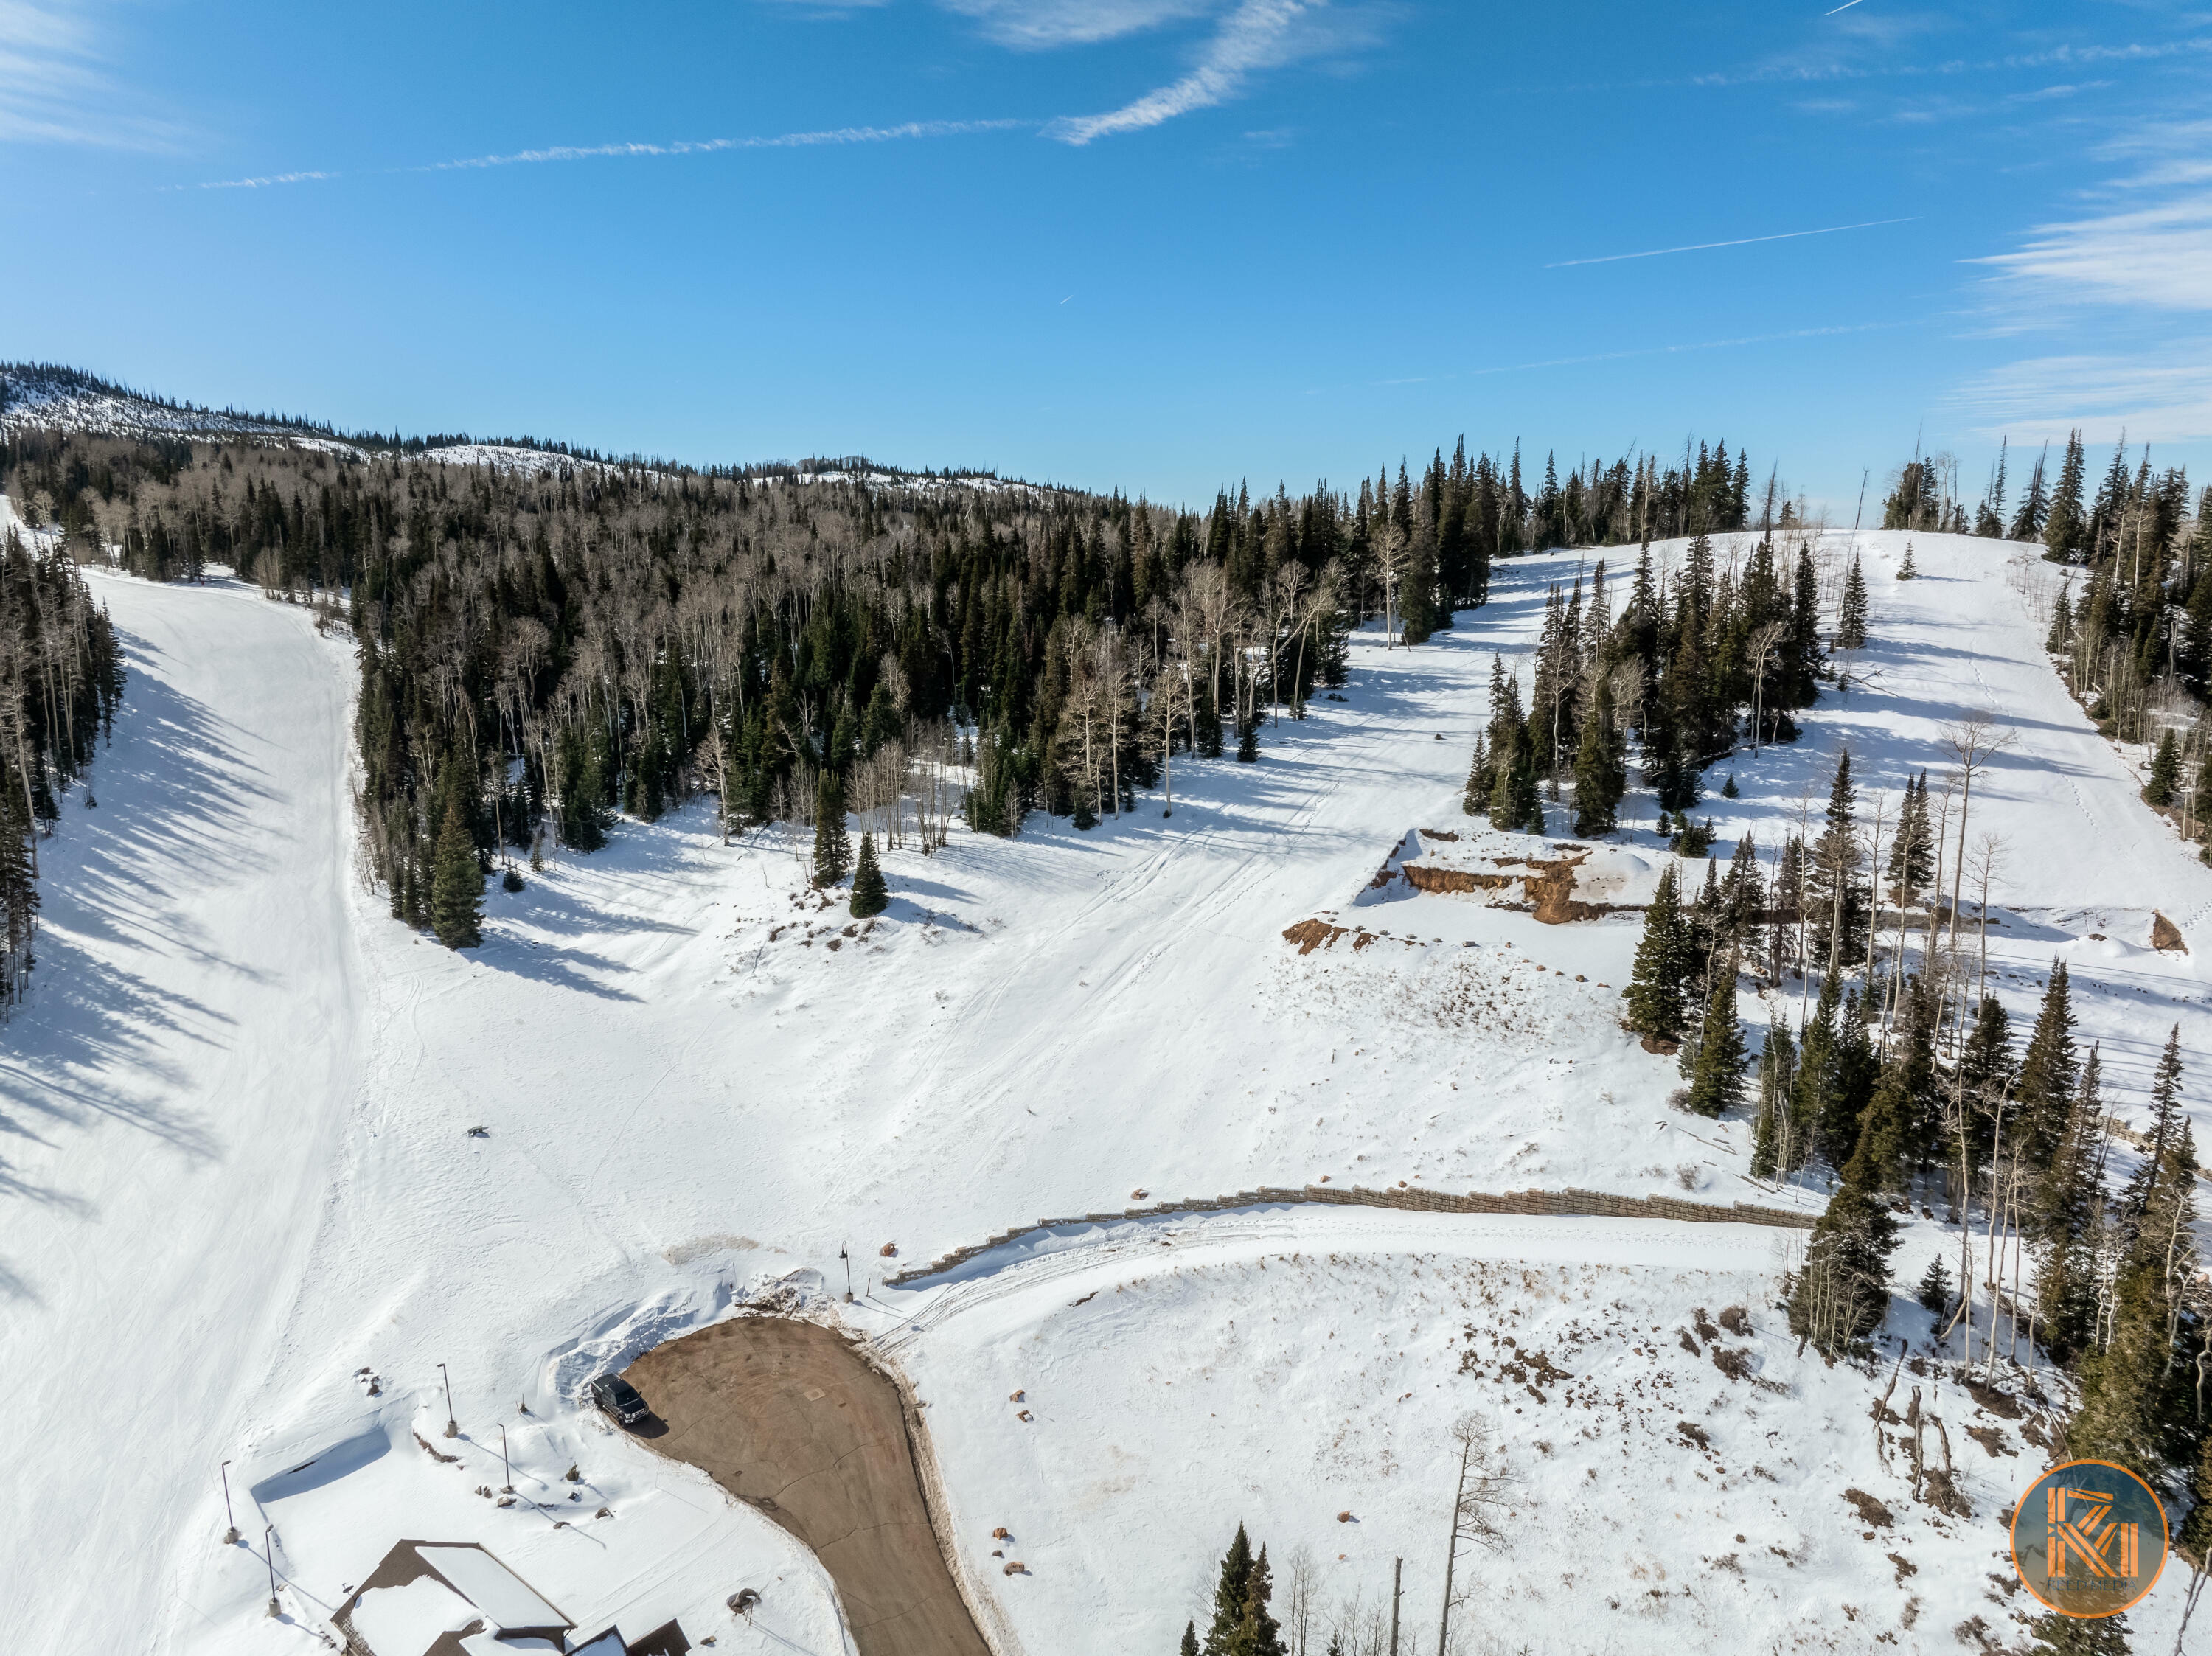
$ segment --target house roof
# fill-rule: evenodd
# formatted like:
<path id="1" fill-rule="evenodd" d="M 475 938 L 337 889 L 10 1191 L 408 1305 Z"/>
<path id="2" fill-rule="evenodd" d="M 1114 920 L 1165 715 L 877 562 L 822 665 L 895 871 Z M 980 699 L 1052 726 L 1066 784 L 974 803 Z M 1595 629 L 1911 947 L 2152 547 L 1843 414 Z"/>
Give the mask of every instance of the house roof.
<path id="1" fill-rule="evenodd" d="M 482 1632 L 542 1635 L 557 1650 L 574 1623 L 481 1545 L 404 1539 L 394 1545 L 357 1592 L 341 1606 L 332 1620 L 374 1656 L 426 1656 L 462 1650 L 462 1635 Z"/>

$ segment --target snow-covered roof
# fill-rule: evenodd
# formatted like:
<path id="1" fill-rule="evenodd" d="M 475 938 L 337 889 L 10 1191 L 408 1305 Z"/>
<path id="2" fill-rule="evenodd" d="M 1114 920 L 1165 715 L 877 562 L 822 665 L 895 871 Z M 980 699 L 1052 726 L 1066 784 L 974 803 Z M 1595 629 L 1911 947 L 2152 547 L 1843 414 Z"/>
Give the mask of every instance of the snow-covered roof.
<path id="1" fill-rule="evenodd" d="M 479 1609 L 434 1576 L 424 1575 L 398 1586 L 377 1588 L 362 1592 L 349 1617 L 356 1635 L 377 1656 L 422 1656 L 445 1634 L 461 1630 L 485 1619 Z"/>
<path id="2" fill-rule="evenodd" d="M 448 1582 L 496 1627 L 507 1629 L 570 1627 L 568 1620 L 489 1552 L 476 1545 L 417 1544 L 416 1554 Z"/>

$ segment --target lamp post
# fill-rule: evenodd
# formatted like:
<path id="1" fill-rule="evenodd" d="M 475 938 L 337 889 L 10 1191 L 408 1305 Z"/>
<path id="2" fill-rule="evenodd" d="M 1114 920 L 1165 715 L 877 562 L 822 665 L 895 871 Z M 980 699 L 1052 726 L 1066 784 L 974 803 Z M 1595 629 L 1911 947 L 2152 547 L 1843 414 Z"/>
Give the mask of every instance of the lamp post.
<path id="1" fill-rule="evenodd" d="M 853 1303 L 854 1296 L 850 1285 L 850 1276 L 849 1256 L 847 1247 L 841 1242 L 840 1259 L 844 1263 L 846 1279 L 847 1277 L 844 1296 L 845 1302 Z"/>
<path id="2" fill-rule="evenodd" d="M 272 1618 L 279 1617 L 281 1613 L 273 1562 L 273 1524 L 270 1524 L 264 1532 L 264 1553 L 269 1569 L 270 1594 L 267 1616 Z"/>
<path id="3" fill-rule="evenodd" d="M 448 1406 L 448 1419 L 446 1425 L 444 1435 L 450 1439 L 459 1435 L 458 1427 L 453 1413 L 450 1386 L 450 1379 L 447 1366 L 443 1362 L 438 1365 L 443 1380 L 446 1398 Z"/>
<path id="4" fill-rule="evenodd" d="M 512 1483 L 511 1464 L 509 1460 L 506 1428 L 502 1422 L 499 1428 L 501 1435 L 504 1483 L 501 1493 L 511 1495 L 514 1493 Z"/>
<path id="5" fill-rule="evenodd" d="M 228 1459 L 220 1464 L 219 1471 L 222 1480 L 226 1511 L 227 1529 L 222 1542 L 225 1545 L 236 1544 L 241 1538 L 235 1525 L 227 1481 L 227 1467 L 229 1463 Z"/>

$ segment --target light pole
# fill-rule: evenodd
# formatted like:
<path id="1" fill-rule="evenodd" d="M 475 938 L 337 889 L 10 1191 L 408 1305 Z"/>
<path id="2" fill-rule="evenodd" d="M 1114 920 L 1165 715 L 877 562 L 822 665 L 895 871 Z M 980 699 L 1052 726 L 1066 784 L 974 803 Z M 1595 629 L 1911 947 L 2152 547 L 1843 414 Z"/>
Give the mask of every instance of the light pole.
<path id="1" fill-rule="evenodd" d="M 221 1464 L 218 1471 L 222 1479 L 226 1510 L 227 1529 L 223 1538 L 224 1545 L 236 1544 L 241 1538 L 235 1525 L 227 1481 L 227 1467 L 229 1463 L 227 1459 Z"/>
<path id="2" fill-rule="evenodd" d="M 501 1433 L 503 1471 L 505 1480 L 501 1493 L 511 1495 L 514 1493 L 512 1483 L 511 1465 L 509 1461 L 506 1429 L 502 1422 L 499 1428 Z"/>
<path id="3" fill-rule="evenodd" d="M 850 1285 L 850 1276 L 849 1256 L 847 1247 L 841 1242 L 840 1259 L 844 1264 L 847 1281 L 844 1296 L 845 1302 L 853 1303 L 854 1296 Z"/>
<path id="4" fill-rule="evenodd" d="M 446 1398 L 448 1406 L 448 1419 L 447 1422 L 444 1435 L 450 1439 L 459 1435 L 457 1422 L 454 1417 L 450 1387 L 450 1379 L 447 1366 L 443 1362 L 438 1365 L 443 1380 Z"/>
<path id="5" fill-rule="evenodd" d="M 269 1569 L 270 1594 L 267 1616 L 272 1618 L 279 1617 L 281 1613 L 273 1562 L 273 1524 L 270 1524 L 264 1532 L 264 1553 Z"/>

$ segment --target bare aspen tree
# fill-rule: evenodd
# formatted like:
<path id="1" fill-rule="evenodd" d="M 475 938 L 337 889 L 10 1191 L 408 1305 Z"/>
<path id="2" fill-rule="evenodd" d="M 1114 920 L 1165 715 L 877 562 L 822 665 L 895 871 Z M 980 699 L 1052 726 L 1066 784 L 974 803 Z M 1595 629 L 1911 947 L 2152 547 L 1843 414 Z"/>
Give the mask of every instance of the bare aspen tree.
<path id="1" fill-rule="evenodd" d="M 1382 578 L 1385 601 L 1384 622 L 1385 649 L 1395 648 L 1396 635 L 1394 627 L 1395 594 L 1410 561 L 1410 541 L 1404 530 L 1391 519 L 1387 511 L 1380 515 L 1373 531 L 1372 543 L 1377 568 Z"/>
<path id="2" fill-rule="evenodd" d="M 1492 1551 L 1502 1550 L 1508 1538 L 1498 1521 L 1510 1499 L 1515 1483 L 1504 1468 L 1502 1447 L 1497 1442 L 1494 1427 L 1486 1415 L 1470 1412 L 1454 1422 L 1449 1437 L 1458 1450 L 1457 1472 L 1439 1628 L 1438 1656 L 1448 1656 L 1451 1611 L 1455 1607 L 1455 1564 L 1462 1548 L 1472 1545 Z"/>
<path id="3" fill-rule="evenodd" d="M 1976 773 L 1985 767 L 1993 755 L 2014 743 L 2018 732 L 2009 731 L 1998 735 L 1989 713 L 1978 711 L 1942 733 L 1958 761 L 1960 783 L 1960 823 L 1958 832 L 1958 855 L 1954 860 L 1949 945 L 1954 953 L 1958 944 L 1959 907 L 1963 888 L 1966 863 L 1966 834 L 1972 788 Z"/>

